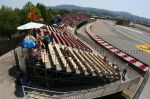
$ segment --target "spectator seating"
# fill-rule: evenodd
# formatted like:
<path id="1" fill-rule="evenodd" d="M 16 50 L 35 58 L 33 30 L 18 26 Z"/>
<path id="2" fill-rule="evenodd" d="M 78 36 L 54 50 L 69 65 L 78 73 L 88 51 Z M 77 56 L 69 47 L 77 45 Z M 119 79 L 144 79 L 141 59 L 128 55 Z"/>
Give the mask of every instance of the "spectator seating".
<path id="1" fill-rule="evenodd" d="M 92 52 L 93 51 L 82 42 L 80 40 L 75 38 L 75 37 L 68 35 L 67 36 L 59 33 L 53 32 L 50 31 L 50 27 L 48 26 L 47 28 L 49 33 L 51 34 L 52 33 L 54 37 L 54 42 L 58 43 L 56 44 L 66 45 L 64 46 L 69 46 L 83 50 Z"/>
<path id="2" fill-rule="evenodd" d="M 44 36 L 44 31 L 49 31 L 46 33 L 52 34 L 54 39 L 53 40 L 54 43 L 51 43 L 48 45 L 49 51 L 47 54 L 44 48 L 44 51 L 41 51 L 41 55 L 42 61 L 45 65 L 46 70 L 47 69 L 50 69 L 58 71 L 58 72 L 61 71 L 68 73 L 79 75 L 90 76 L 96 77 L 116 80 L 116 79 L 120 79 L 120 73 L 112 68 L 112 66 L 104 61 L 101 57 L 101 56 L 93 54 L 91 49 L 78 39 L 71 35 L 65 35 L 59 32 L 55 28 L 48 26 L 45 28 L 40 30 L 41 32 L 40 36 Z"/>
<path id="3" fill-rule="evenodd" d="M 50 26 L 49 25 L 49 30 L 52 32 L 61 33 L 59 34 L 63 33 L 57 28 Z"/>
<path id="4" fill-rule="evenodd" d="M 50 57 L 52 60 L 51 66 L 53 70 L 54 68 L 58 71 L 64 71 L 70 73 L 81 74 L 86 76 L 87 75 L 95 76 L 99 77 L 103 77 L 111 79 L 119 79 L 120 77 L 120 76 L 119 72 L 113 69 L 112 66 L 107 63 L 105 63 L 103 59 L 98 55 L 96 55 L 90 52 L 87 52 L 70 47 L 67 47 L 63 45 L 55 44 L 54 45 L 50 44 L 49 43 L 49 47 Z"/>
<path id="5" fill-rule="evenodd" d="M 81 22 L 82 22 L 88 19 L 88 17 L 83 13 L 71 13 L 69 14 L 64 14 L 62 17 L 62 21 L 60 22 L 60 26 L 66 27 L 70 26 L 73 27 L 80 23 Z"/>

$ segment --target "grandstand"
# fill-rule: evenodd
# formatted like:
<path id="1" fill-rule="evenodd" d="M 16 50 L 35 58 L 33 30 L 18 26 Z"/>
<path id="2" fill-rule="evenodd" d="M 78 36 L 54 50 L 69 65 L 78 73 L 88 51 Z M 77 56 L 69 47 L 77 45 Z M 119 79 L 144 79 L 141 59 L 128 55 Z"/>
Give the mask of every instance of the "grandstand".
<path id="1" fill-rule="evenodd" d="M 62 22 L 60 22 L 60 24 L 62 27 L 66 27 L 69 26 L 74 27 L 78 24 L 86 20 L 88 20 L 88 17 L 83 13 L 71 13 L 69 14 L 64 14 L 62 17 Z"/>
<path id="2" fill-rule="evenodd" d="M 23 91 L 27 98 L 32 99 L 36 98 L 40 99 L 51 98 L 62 98 L 66 99 L 66 98 L 70 99 L 75 98 L 81 99 L 82 98 L 88 98 L 86 99 L 96 98 L 108 95 L 115 93 L 120 92 L 129 88 L 136 83 L 136 82 L 140 77 L 134 70 L 130 70 L 131 75 L 127 78 L 126 82 L 121 80 L 121 75 L 120 70 L 113 69 L 113 63 L 104 61 L 104 57 L 102 55 L 95 53 L 95 50 L 80 39 L 73 34 L 70 33 L 64 34 L 65 28 L 54 27 L 50 26 L 46 26 L 39 29 L 39 31 L 36 35 L 37 42 L 39 46 L 37 49 L 38 55 L 35 57 L 32 50 L 28 50 L 26 61 L 27 59 L 26 65 L 27 63 L 26 69 L 27 75 L 30 81 L 30 86 L 23 86 Z M 66 14 L 62 16 L 62 21 L 59 25 L 64 27 L 71 26 L 72 28 L 89 18 L 83 13 L 79 13 L 73 14 Z M 54 39 L 53 39 L 52 43 L 48 43 L 48 52 L 46 52 L 46 49 L 42 47 L 40 39 L 44 37 L 45 33 L 52 35 Z M 90 35 L 94 36 L 93 34 Z"/>

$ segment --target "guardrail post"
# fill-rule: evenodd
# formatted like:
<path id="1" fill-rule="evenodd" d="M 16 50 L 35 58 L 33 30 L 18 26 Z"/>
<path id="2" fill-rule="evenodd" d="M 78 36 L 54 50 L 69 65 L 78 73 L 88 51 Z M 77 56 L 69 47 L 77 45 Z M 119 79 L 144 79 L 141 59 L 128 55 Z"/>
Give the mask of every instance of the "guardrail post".
<path id="1" fill-rule="evenodd" d="M 25 99 L 27 99 L 26 92 L 25 94 L 24 86 L 22 86 L 23 96 L 24 94 Z"/>
<path id="2" fill-rule="evenodd" d="M 116 91 L 117 93 L 121 85 L 120 83 Z"/>
<path id="3" fill-rule="evenodd" d="M 148 70 L 145 75 L 143 80 L 141 84 L 132 97 L 132 99 L 138 99 L 143 89 L 144 88 L 147 81 L 149 77 L 149 70 Z"/>
<path id="4" fill-rule="evenodd" d="M 106 88 L 105 86 L 104 89 L 101 95 L 102 96 L 103 95 Z"/>

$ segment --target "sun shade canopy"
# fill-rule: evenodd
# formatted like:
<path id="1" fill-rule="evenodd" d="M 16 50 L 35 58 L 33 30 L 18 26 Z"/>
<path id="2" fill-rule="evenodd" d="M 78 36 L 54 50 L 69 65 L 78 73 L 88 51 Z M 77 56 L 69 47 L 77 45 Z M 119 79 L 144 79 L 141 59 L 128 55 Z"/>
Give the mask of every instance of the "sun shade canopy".
<path id="1" fill-rule="evenodd" d="M 46 25 L 44 25 L 44 24 L 32 22 L 29 22 L 29 23 L 22 25 L 16 28 L 19 30 L 23 30 L 36 28 L 40 28 Z"/>

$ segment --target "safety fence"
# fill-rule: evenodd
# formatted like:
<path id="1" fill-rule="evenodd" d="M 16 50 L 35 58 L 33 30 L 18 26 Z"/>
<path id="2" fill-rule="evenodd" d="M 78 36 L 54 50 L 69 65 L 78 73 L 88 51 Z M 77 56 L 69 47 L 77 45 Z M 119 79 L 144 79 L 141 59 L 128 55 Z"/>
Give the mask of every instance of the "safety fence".
<path id="1" fill-rule="evenodd" d="M 143 78 L 144 78 L 140 85 L 135 92 L 132 98 L 133 99 L 138 99 L 138 98 L 140 95 L 149 77 L 149 69 L 147 69 L 147 70 Z M 89 39 L 89 38 L 82 35 L 82 33 L 76 33 L 77 36 L 81 39 L 86 42 L 92 47 L 95 49 L 99 48 L 98 47 L 98 45 L 96 44 L 94 44 L 93 40 Z M 98 50 L 95 52 L 100 52 L 100 54 L 106 55 L 111 51 L 104 51 L 106 52 L 102 51 L 98 51 Z M 101 54 L 101 52 L 102 52 L 102 53 Z"/>
<path id="2" fill-rule="evenodd" d="M 25 36 L 18 36 L 20 37 L 15 37 L 11 39 L 2 41 L 0 43 L 0 56 L 13 49 L 16 48 L 23 38 Z"/>
<path id="3" fill-rule="evenodd" d="M 140 95 L 141 94 L 143 89 L 144 89 L 146 83 L 149 77 L 149 70 L 148 70 L 145 75 L 143 80 L 140 85 L 135 92 L 132 98 L 133 99 L 138 99 Z"/>
<path id="4" fill-rule="evenodd" d="M 123 60 L 129 63 L 130 65 L 131 63 L 132 68 L 133 68 L 137 71 L 142 75 L 144 75 L 148 68 L 148 65 L 142 62 L 136 58 L 132 56 L 117 48 L 110 44 L 109 43 L 98 36 L 96 36 L 98 35 L 91 30 L 91 27 L 93 23 L 88 25 L 87 24 L 85 31 L 90 37 L 92 39 L 97 43 L 105 48 L 116 55 L 117 56 L 121 58 Z"/>
<path id="5" fill-rule="evenodd" d="M 56 91 L 42 90 L 44 89 L 35 88 L 24 86 L 22 86 L 24 94 L 26 98 L 27 99 L 34 98 L 32 99 L 40 98 L 44 98 L 42 97 L 46 98 L 59 99 L 67 99 L 65 98 L 70 99 L 89 99 L 96 98 L 108 95 L 115 93 L 120 92 L 124 90 L 129 89 L 134 83 L 135 85 L 135 82 L 141 78 L 136 78 L 134 79 L 120 83 L 121 82 L 117 82 L 112 84 L 105 85 L 104 87 L 100 87 L 92 88 L 84 90 L 72 91 L 66 92 Z"/>

